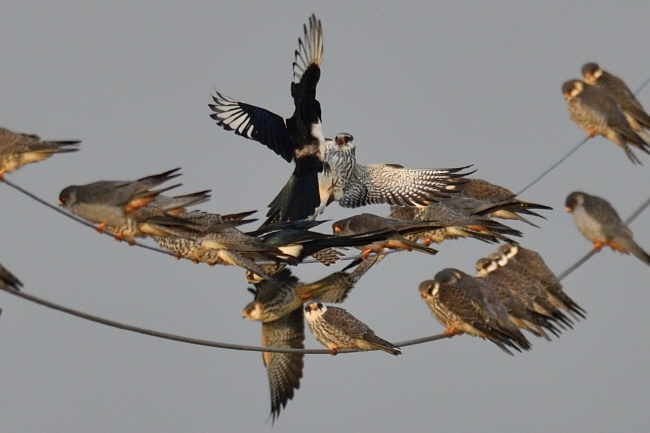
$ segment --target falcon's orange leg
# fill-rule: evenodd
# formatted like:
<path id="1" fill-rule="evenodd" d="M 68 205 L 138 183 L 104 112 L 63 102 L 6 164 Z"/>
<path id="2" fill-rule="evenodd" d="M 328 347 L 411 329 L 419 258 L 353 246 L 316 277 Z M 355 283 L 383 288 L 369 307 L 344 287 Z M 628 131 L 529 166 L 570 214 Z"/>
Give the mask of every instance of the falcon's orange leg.
<path id="1" fill-rule="evenodd" d="M 367 260 L 369 256 L 370 253 L 374 251 L 373 250 L 372 248 L 368 248 L 364 250 L 363 250 L 361 254 L 361 257 L 363 260 Z"/>
<path id="2" fill-rule="evenodd" d="M 452 328 L 446 329 L 443 333 L 443 334 L 453 336 L 457 334 L 456 327 L 454 326 L 450 327 Z"/>

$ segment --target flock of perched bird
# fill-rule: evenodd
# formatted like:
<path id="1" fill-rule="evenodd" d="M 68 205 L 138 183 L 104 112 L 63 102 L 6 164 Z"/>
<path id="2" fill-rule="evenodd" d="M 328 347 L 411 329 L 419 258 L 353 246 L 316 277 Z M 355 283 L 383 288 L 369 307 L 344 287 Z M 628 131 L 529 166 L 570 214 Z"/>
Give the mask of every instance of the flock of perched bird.
<path id="1" fill-rule="evenodd" d="M 513 192 L 484 180 L 469 178 L 468 167 L 437 169 L 409 169 L 393 164 L 358 165 L 353 135 L 342 133 L 329 140 L 324 137 L 316 91 L 323 54 L 322 24 L 312 15 L 296 50 L 291 91 L 296 110 L 287 120 L 262 108 L 243 103 L 217 92 L 210 107 L 218 126 L 262 143 L 296 167 L 289 180 L 270 204 L 266 220 L 259 228 L 244 233 L 239 227 L 257 220 L 250 217 L 255 211 L 224 215 L 186 209 L 210 200 L 210 189 L 174 197 L 162 194 L 180 185 L 160 186 L 181 175 L 178 168 L 132 181 L 101 181 L 63 188 L 58 203 L 67 210 L 128 243 L 147 236 L 178 258 L 244 268 L 255 299 L 244 308 L 243 317 L 262 323 L 262 346 L 303 350 L 305 319 L 314 337 L 334 354 L 346 349 L 381 350 L 399 356 L 400 349 L 342 308 L 324 304 L 343 302 L 359 279 L 391 249 L 437 254 L 430 244 L 458 238 L 471 238 L 490 243 L 502 243 L 496 252 L 476 262 L 477 277 L 449 267 L 419 285 L 420 295 L 449 336 L 465 333 L 490 340 L 507 353 L 531 349 L 531 343 L 521 330 L 548 340 L 573 326 L 573 320 L 585 318 L 586 312 L 563 291 L 561 283 L 537 252 L 522 247 L 510 237 L 521 237 L 521 232 L 493 219 L 519 220 L 536 227 L 526 216 L 543 217 L 535 211 L 552 209 L 547 206 L 518 200 Z M 584 80 L 568 80 L 562 88 L 572 119 L 591 136 L 601 134 L 622 147 L 633 163 L 641 163 L 628 147 L 627 142 L 650 154 L 649 117 L 622 81 L 590 62 L 583 67 Z M 624 253 L 632 253 L 650 266 L 650 257 L 633 240 L 631 232 L 606 200 L 575 191 L 566 198 L 567 210 L 573 213 L 577 227 L 596 249 L 606 246 Z M 35 135 L 16 133 L 0 127 L 0 175 L 58 153 L 75 152 L 80 141 L 43 141 Z M 304 354 L 297 351 L 263 353 L 271 391 L 271 415 L 274 421 L 300 386 Z M 331 235 L 311 230 L 324 222 L 315 220 L 333 200 L 350 209 L 370 204 L 391 204 L 389 218 L 365 213 L 334 222 Z M 357 248 L 362 252 L 349 266 L 312 283 L 303 283 L 286 267 L 312 259 L 329 266 L 341 259 L 346 248 Z M 0 288 L 18 291 L 23 283 L 0 265 Z"/>

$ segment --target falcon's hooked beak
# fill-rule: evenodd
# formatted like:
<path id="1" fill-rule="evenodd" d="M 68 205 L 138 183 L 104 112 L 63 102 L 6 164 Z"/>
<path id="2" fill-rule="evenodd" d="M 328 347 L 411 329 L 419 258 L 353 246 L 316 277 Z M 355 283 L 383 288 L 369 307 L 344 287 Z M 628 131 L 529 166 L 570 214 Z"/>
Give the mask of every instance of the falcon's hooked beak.
<path id="1" fill-rule="evenodd" d="M 566 206 L 565 209 L 568 212 L 572 212 L 573 210 L 573 206 Z"/>

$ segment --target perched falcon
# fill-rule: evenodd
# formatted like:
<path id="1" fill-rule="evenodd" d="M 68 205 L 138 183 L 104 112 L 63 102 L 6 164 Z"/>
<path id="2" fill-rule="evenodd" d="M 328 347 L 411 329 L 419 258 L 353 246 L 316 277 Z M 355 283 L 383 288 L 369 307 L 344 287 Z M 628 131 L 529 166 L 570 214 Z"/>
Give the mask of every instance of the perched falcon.
<path id="1" fill-rule="evenodd" d="M 445 334 L 452 335 L 464 333 L 490 340 L 507 353 L 512 354 L 508 348 L 514 349 L 518 351 L 531 349 L 531 345 L 525 337 L 510 320 L 506 309 L 489 287 L 479 280 L 456 269 L 447 268 L 437 273 L 433 280 L 423 281 L 419 286 L 419 291 L 421 296 L 430 309 L 432 314 L 446 329 Z"/>
<path id="2" fill-rule="evenodd" d="M 336 272 L 312 284 L 303 284 L 286 269 L 273 274 L 273 280 L 263 280 L 255 285 L 255 289 L 250 289 L 256 298 L 243 309 L 243 318 L 262 322 L 262 346 L 267 347 L 284 347 L 303 348 L 304 336 L 304 324 L 302 308 L 303 303 L 312 299 L 317 299 L 329 302 L 339 302 L 343 301 L 360 276 L 345 272 Z M 271 414 L 274 420 L 279 415 L 280 411 L 294 395 L 294 389 L 299 389 L 303 366 L 304 354 L 263 352 L 263 357 L 268 376 L 271 395 Z"/>
<path id="3" fill-rule="evenodd" d="M 303 303 L 312 300 L 327 302 L 342 302 L 356 283 L 369 268 L 364 261 L 351 272 L 342 271 L 333 273 L 313 283 L 303 284 L 286 269 L 272 275 L 274 280 L 263 280 L 255 284 L 255 289 L 248 289 L 255 294 L 255 299 L 244 308 L 242 316 L 248 319 L 262 322 L 262 346 L 267 347 L 280 347 L 303 348 L 304 336 Z M 267 371 L 271 393 L 271 414 L 274 419 L 279 415 L 280 411 L 294 395 L 294 389 L 299 389 L 303 366 L 303 354 L 263 352 L 263 358 Z"/>
<path id="4" fill-rule="evenodd" d="M 59 196 L 59 205 L 74 214 L 90 222 L 98 224 L 97 229 L 100 233 L 109 227 L 114 231 L 119 227 L 128 226 L 128 215 L 151 203 L 163 192 L 181 185 L 179 184 L 156 190 L 151 189 L 161 184 L 181 175 L 176 173 L 181 168 L 177 168 L 163 173 L 149 176 L 133 181 L 100 181 L 84 185 L 75 185 L 69 186 L 62 190 Z M 176 221 L 173 217 L 169 216 L 168 218 L 164 218 L 159 222 Z"/>
<path id="5" fill-rule="evenodd" d="M 377 241 L 363 245 L 360 249 L 363 250 L 361 254 L 363 258 L 367 258 L 372 251 L 380 255 L 386 249 L 398 249 L 408 251 L 413 250 L 429 254 L 436 254 L 437 250 L 419 244 L 404 237 L 405 234 L 440 228 L 440 224 L 427 221 L 411 221 L 381 217 L 373 214 L 364 213 L 358 215 L 337 221 L 332 225 L 334 234 L 340 236 L 349 236 L 367 234 L 384 234 L 383 238 Z"/>
<path id="6" fill-rule="evenodd" d="M 323 55 L 322 23 L 313 14 L 309 20 L 309 29 L 304 25 L 304 42 L 299 38 L 299 47 L 295 54 L 295 60 L 293 64 L 294 78 L 291 87 L 291 93 L 294 100 L 295 110 L 293 116 L 285 120 L 280 116 L 264 109 L 234 100 L 217 92 L 210 107 L 215 112 L 211 116 L 222 127 L 244 137 L 255 140 L 265 145 L 289 162 L 295 161 L 295 169 L 288 182 L 269 206 L 268 216 L 275 216 L 281 221 L 291 221 L 305 219 L 311 215 L 319 204 L 318 173 L 322 171 L 325 152 L 325 139 L 322 131 L 320 102 L 316 99 L 316 87 L 320 77 L 320 67 Z"/>
<path id="7" fill-rule="evenodd" d="M 515 242 L 505 235 L 522 236 L 521 232 L 490 219 L 486 215 L 497 210 L 510 208 L 509 199 L 505 201 L 501 199 L 480 200 L 464 197 L 454 197 L 441 200 L 428 206 L 391 206 L 389 217 L 407 220 L 438 222 L 442 227 L 438 229 L 425 231 L 405 236 L 409 239 L 414 240 L 422 239 L 426 246 L 433 242 L 438 243 L 451 239 L 471 237 L 489 243 L 497 243 L 501 241 Z"/>
<path id="8" fill-rule="evenodd" d="M 635 164 L 641 164 L 640 160 L 634 154 L 628 146 L 628 143 L 649 154 L 650 145 L 643 140 L 630 126 L 623 113 L 616 102 L 608 92 L 579 80 L 571 80 L 564 83 L 562 91 L 568 106 L 570 118 L 591 137 L 601 135 L 607 138 L 622 148 L 630 160 Z"/>
<path id="9" fill-rule="evenodd" d="M 42 141 L 39 136 L 31 134 L 17 133 L 0 127 L 0 181 L 4 179 L 4 174 L 12 172 L 21 167 L 27 164 L 40 161 L 50 157 L 55 153 L 63 153 L 78 151 L 77 145 L 82 141 L 76 140 L 54 141 Z"/>
<path id="10" fill-rule="evenodd" d="M 632 232 L 621 219 L 616 211 L 609 202 L 599 197 L 576 191 L 568 195 L 565 203 L 567 211 L 572 213 L 577 227 L 584 237 L 594 244 L 594 249 L 599 250 L 605 246 L 625 254 L 633 254 L 646 264 L 650 266 L 650 256 L 638 245 L 634 242 Z"/>
<path id="11" fill-rule="evenodd" d="M 255 295 L 255 299 L 244 308 L 243 317 L 252 320 L 264 322 L 274 321 L 299 308 L 305 303 L 313 300 L 321 302 L 342 303 L 361 276 L 353 272 L 339 271 L 331 274 L 319 280 L 309 284 L 301 283 L 287 268 L 273 275 L 273 280 L 263 280 L 255 285 L 255 289 L 248 289 Z"/>
<path id="12" fill-rule="evenodd" d="M 20 291 L 20 287 L 22 287 L 23 283 L 3 266 L 0 263 L 0 288 L 5 289 L 9 289 L 17 291 Z"/>
<path id="13" fill-rule="evenodd" d="M 322 222 L 304 221 L 288 222 L 265 225 L 257 230 L 245 233 L 234 227 L 249 220 L 217 222 L 205 228 L 200 218 L 192 218 L 190 213 L 181 213 L 177 217 L 188 220 L 193 224 L 186 229 L 182 227 L 165 227 L 165 232 L 174 236 L 162 238 L 158 237 L 154 238 L 161 247 L 173 252 L 179 257 L 185 257 L 196 263 L 203 262 L 213 265 L 219 264 L 240 266 L 266 279 L 285 264 L 296 265 L 309 256 L 316 258 L 327 265 L 339 260 L 339 253 L 334 249 L 358 246 L 386 238 L 384 233 L 373 233 L 340 237 L 311 231 L 307 229 Z M 267 267 L 257 264 L 258 261 L 275 263 Z M 246 213 L 234 215 L 246 216 Z M 217 214 L 207 214 L 213 216 Z"/>
<path id="14" fill-rule="evenodd" d="M 441 198 L 457 195 L 453 187 L 466 181 L 461 178 L 470 173 L 460 173 L 465 167 L 446 169 L 408 169 L 396 164 L 379 164 L 363 166 L 356 163 L 354 138 L 351 134 L 341 133 L 332 140 L 327 140 L 323 173 L 319 179 L 321 205 L 315 214 L 321 214 L 327 205 L 336 200 L 341 206 L 352 208 L 372 204 L 408 205 L 427 205 Z"/>
<path id="15" fill-rule="evenodd" d="M 178 231 L 172 232 L 176 235 L 169 236 L 169 230 L 166 230 L 166 235 L 162 236 L 153 235 L 151 236 L 160 247 L 173 253 L 177 259 L 186 258 L 194 261 L 198 264 L 199 260 L 197 252 L 197 243 L 195 239 L 198 233 L 204 232 L 211 228 L 219 227 L 230 228 L 256 221 L 256 219 L 244 219 L 257 211 L 244 212 L 224 215 L 199 211 L 177 213 L 172 212 L 173 215 L 192 224 L 186 230 L 179 226 Z"/>
<path id="16" fill-rule="evenodd" d="M 533 311 L 551 320 L 556 324 L 564 329 L 573 327 L 573 323 L 558 307 L 554 305 L 545 289 L 538 280 L 528 274 L 523 274 L 507 266 L 507 259 L 503 254 L 497 253 L 492 253 L 486 258 L 490 261 L 481 267 L 478 271 L 478 276 L 483 278 L 489 275 L 497 281 L 504 287 L 512 292 L 514 296 L 521 300 L 529 311 Z"/>
<path id="17" fill-rule="evenodd" d="M 387 341 L 375 335 L 375 332 L 344 309 L 332 306 L 326 307 L 322 303 L 313 302 L 306 305 L 304 309 L 308 325 L 315 339 L 329 349 L 334 356 L 342 349 L 374 350 L 378 349 L 394 355 L 402 354 L 399 348 Z"/>
<path id="18" fill-rule="evenodd" d="M 501 199 L 502 206 L 484 214 L 493 218 L 512 219 L 521 221 L 538 228 L 538 226 L 520 215 L 523 214 L 534 216 L 541 218 L 546 218 L 531 210 L 533 209 L 546 210 L 552 210 L 551 207 L 540 204 L 518 200 L 513 192 L 503 187 L 481 179 L 465 179 L 469 182 L 458 185 L 457 189 L 463 192 L 465 196 L 479 200 Z M 504 206 L 507 202 L 508 206 Z"/>
<path id="19" fill-rule="evenodd" d="M 572 314 L 574 318 L 585 318 L 586 311 L 581 307 L 562 290 L 562 285 L 555 275 L 546 265 L 543 259 L 537 252 L 526 249 L 518 245 L 507 244 L 503 244 L 498 247 L 498 253 L 503 254 L 507 260 L 506 265 L 518 272 L 523 273 L 528 273 L 539 281 L 549 295 L 549 299 L 556 307 L 561 308 Z"/>
<path id="20" fill-rule="evenodd" d="M 185 213 L 186 207 L 200 204 L 209 201 L 210 197 L 210 190 L 205 190 L 194 193 L 171 197 L 160 195 L 152 202 L 129 213 L 126 216 L 125 224 L 117 227 L 106 226 L 105 230 L 114 234 L 117 238 L 126 240 L 131 243 L 135 243 L 135 238 L 140 238 L 148 236 L 167 237 L 171 236 L 168 230 L 170 226 L 186 226 L 193 223 L 178 216 Z"/>
<path id="21" fill-rule="evenodd" d="M 650 117 L 645 111 L 643 107 L 625 83 L 620 78 L 609 73 L 601 69 L 597 63 L 586 63 L 582 68 L 583 77 L 585 82 L 607 91 L 616 102 L 625 115 L 631 127 L 644 139 L 646 143 L 650 143 L 650 134 L 647 133 L 644 128 L 650 128 Z"/>
<path id="22" fill-rule="evenodd" d="M 169 229 L 167 233 L 192 241 L 182 245 L 187 251 L 185 257 L 190 259 L 195 263 L 203 262 L 213 266 L 218 264 L 237 266 L 251 271 L 266 279 L 271 278 L 256 261 L 285 262 L 289 261 L 293 263 L 293 258 L 284 253 L 278 248 L 267 245 L 254 237 L 247 235 L 234 227 L 224 227 L 220 224 L 218 230 L 209 229 L 205 232 L 197 232 L 181 228 L 177 230 Z"/>
<path id="23" fill-rule="evenodd" d="M 548 267 L 540 254 L 532 250 L 524 248 L 520 245 L 507 244 L 503 244 L 498 247 L 498 252 L 505 255 L 509 261 L 514 261 L 519 263 L 527 269 L 545 288 L 552 287 L 562 288 L 561 283 L 553 272 Z"/>
<path id="24" fill-rule="evenodd" d="M 490 267 L 499 265 L 487 258 L 481 258 L 476 262 L 477 276 L 489 286 L 503 304 L 507 310 L 509 317 L 513 324 L 522 329 L 526 329 L 538 337 L 542 337 L 550 341 L 550 338 L 543 328 L 551 332 L 557 337 L 559 337 L 560 331 L 553 324 L 549 318 L 536 312 L 528 307 L 525 302 L 513 293 L 506 287 L 493 275 L 489 273 Z"/>

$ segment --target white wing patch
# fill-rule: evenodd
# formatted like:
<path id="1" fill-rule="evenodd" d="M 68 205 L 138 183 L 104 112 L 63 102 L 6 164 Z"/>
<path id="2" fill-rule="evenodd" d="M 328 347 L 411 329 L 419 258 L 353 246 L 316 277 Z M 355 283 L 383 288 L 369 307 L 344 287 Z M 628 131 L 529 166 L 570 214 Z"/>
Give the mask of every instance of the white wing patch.
<path id="1" fill-rule="evenodd" d="M 320 20 L 316 19 L 315 15 L 312 15 L 309 20 L 309 30 L 304 25 L 304 44 L 302 39 L 299 39 L 299 46 L 295 53 L 295 59 L 293 64 L 294 76 L 294 83 L 299 83 L 306 69 L 313 64 L 320 66 L 322 62 L 323 54 L 323 41 L 322 26 Z"/>
<path id="2" fill-rule="evenodd" d="M 251 139 L 254 132 L 254 127 L 251 123 L 250 118 L 246 112 L 240 107 L 239 102 L 229 97 L 223 95 L 217 92 L 217 96 L 213 98 L 215 103 L 212 107 L 215 112 L 217 118 L 217 122 L 226 129 L 233 130 L 239 134 L 248 138 Z"/>

